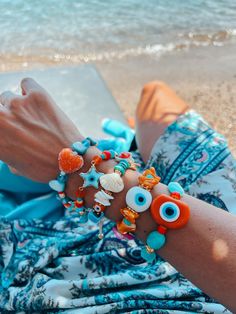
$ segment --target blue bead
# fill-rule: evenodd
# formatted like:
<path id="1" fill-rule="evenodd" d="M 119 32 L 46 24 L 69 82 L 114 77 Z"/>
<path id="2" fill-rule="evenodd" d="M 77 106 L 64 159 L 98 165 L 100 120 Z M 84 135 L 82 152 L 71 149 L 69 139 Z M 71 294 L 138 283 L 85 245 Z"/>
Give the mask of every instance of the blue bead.
<path id="1" fill-rule="evenodd" d="M 73 151 L 75 151 L 80 155 L 84 155 L 87 151 L 89 147 L 89 143 L 87 143 L 77 142 L 73 143 L 71 147 Z"/>
<path id="2" fill-rule="evenodd" d="M 61 182 L 60 182 L 57 180 L 52 180 L 48 182 L 50 183 L 49 184 L 50 188 L 54 190 L 55 191 L 59 192 L 63 192 L 65 188 L 65 183 Z"/>
<path id="3" fill-rule="evenodd" d="M 141 257 L 146 260 L 146 261 L 150 263 L 155 260 L 156 256 L 155 252 L 149 253 L 144 246 L 141 250 Z"/>
<path id="4" fill-rule="evenodd" d="M 104 215 L 102 212 L 100 216 L 95 215 L 91 210 L 88 214 L 88 219 L 93 222 L 96 223 L 98 223 Z"/>
<path id="5" fill-rule="evenodd" d="M 165 240 L 166 240 L 164 235 L 156 231 L 154 231 L 150 233 L 147 238 L 147 242 L 146 240 L 148 246 L 153 249 L 156 250 L 160 249 L 165 244 Z"/>
<path id="6" fill-rule="evenodd" d="M 97 141 L 89 137 L 88 137 L 81 142 L 83 143 L 87 143 L 88 141 L 89 146 L 93 146 L 97 145 Z"/>
<path id="7" fill-rule="evenodd" d="M 171 182 L 168 184 L 168 188 L 170 192 L 171 193 L 178 192 L 182 198 L 183 194 L 184 196 L 184 191 L 182 187 L 181 187 L 179 183 L 175 182 Z"/>
<path id="8" fill-rule="evenodd" d="M 109 151 L 111 154 L 111 158 L 115 158 L 115 157 L 117 153 L 113 150 L 109 150 Z"/>
<path id="9" fill-rule="evenodd" d="M 81 214 L 79 222 L 82 223 L 87 223 L 88 221 L 88 215 L 86 214 L 82 215 Z"/>

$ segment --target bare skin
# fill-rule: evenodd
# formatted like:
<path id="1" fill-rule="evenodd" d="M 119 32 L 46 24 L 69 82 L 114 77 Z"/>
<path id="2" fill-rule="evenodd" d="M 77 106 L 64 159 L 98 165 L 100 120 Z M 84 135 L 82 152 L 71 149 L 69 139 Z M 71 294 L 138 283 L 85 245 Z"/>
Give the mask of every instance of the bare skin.
<path id="1" fill-rule="evenodd" d="M 45 182 L 55 177 L 57 173 L 57 155 L 62 148 L 66 147 L 76 140 L 82 140 L 83 137 L 72 123 L 58 108 L 51 98 L 37 83 L 30 79 L 25 79 L 22 83 L 23 97 L 7 93 L 0 96 L 0 127 L 4 135 L 0 140 L 0 158 L 16 169 L 20 173 L 34 180 Z M 236 217 L 213 206 L 185 194 L 184 200 L 191 207 L 191 218 L 186 227 L 177 231 L 168 231 L 167 245 L 157 252 L 206 293 L 221 302 L 233 312 L 236 312 L 235 292 L 236 288 Z M 162 132 L 164 127 L 171 122 L 183 111 L 187 109 L 183 101 L 180 101 L 181 106 L 179 107 L 173 92 L 169 93 L 165 86 L 158 83 L 158 87 L 153 82 L 143 93 L 137 110 L 138 140 L 144 159 L 148 158 L 150 147 L 145 145 L 145 137 L 141 129 L 148 125 L 148 112 L 158 123 L 160 117 L 161 125 L 155 129 L 149 128 L 155 135 L 152 140 L 154 144 L 158 133 Z M 128 189 L 137 184 L 139 173 L 129 170 L 124 177 L 125 189 L 117 195 L 112 205 L 106 213 L 107 217 L 115 221 L 121 219 L 121 215 L 117 209 L 125 206 L 125 195 Z M 137 221 L 137 230 L 136 235 L 145 242 L 148 233 L 157 228 L 151 217 L 150 212 L 146 210 Z M 68 196 L 75 197 L 75 191 L 82 183 L 78 173 L 70 176 L 67 189 Z M 99 152 L 96 148 L 90 148 L 85 157 L 85 164 L 81 171 L 88 170 L 92 157 Z M 98 171 L 113 172 L 114 162 L 103 163 L 98 167 Z M 168 193 L 166 185 L 160 184 L 152 191 L 153 197 L 164 193 Z M 94 188 L 89 188 L 86 195 L 86 203 L 89 207 L 93 204 Z M 152 110 L 150 111 L 147 99 L 151 99 Z M 142 108 L 146 108 L 143 113 L 139 117 L 139 113 Z"/>
<path id="2" fill-rule="evenodd" d="M 165 83 L 158 81 L 154 81 L 145 85 L 142 91 L 140 99 L 136 111 L 136 138 L 140 152 L 144 161 L 147 162 L 149 156 L 152 148 L 158 137 L 163 133 L 164 129 L 174 121 L 175 121 L 178 116 L 186 112 L 189 108 L 187 104 L 180 98 L 176 94 L 173 90 L 168 87 Z"/>

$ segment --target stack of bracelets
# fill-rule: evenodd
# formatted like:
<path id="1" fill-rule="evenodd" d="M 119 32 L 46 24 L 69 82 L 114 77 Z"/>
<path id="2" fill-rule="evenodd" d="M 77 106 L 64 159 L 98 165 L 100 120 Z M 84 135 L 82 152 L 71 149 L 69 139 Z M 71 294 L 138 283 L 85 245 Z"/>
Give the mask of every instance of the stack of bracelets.
<path id="1" fill-rule="evenodd" d="M 99 223 L 99 231 L 98 238 L 103 239 L 102 227 L 105 210 L 110 206 L 115 197 L 115 193 L 120 193 L 124 188 L 124 183 L 122 178 L 128 169 L 136 170 L 136 166 L 130 152 L 125 152 L 118 154 L 112 150 L 103 151 L 100 155 L 94 156 L 91 162 L 91 166 L 87 172 L 79 174 L 83 180 L 83 185 L 77 188 L 75 201 L 66 196 L 65 190 L 67 179 L 69 174 L 79 171 L 84 165 L 83 155 L 85 155 L 89 147 L 98 145 L 92 138 L 87 138 L 80 142 L 76 142 L 69 148 L 64 148 L 59 154 L 58 159 L 60 172 L 57 178 L 49 182 L 49 186 L 57 192 L 59 198 L 69 214 L 74 214 L 79 215 L 81 224 L 90 221 L 94 223 Z M 146 241 L 146 246 L 142 249 L 141 254 L 146 261 L 151 262 L 155 260 L 157 250 L 164 246 L 166 239 L 165 235 L 168 229 L 176 229 L 181 228 L 188 222 L 190 215 L 190 210 L 187 204 L 180 200 L 184 193 L 182 187 L 176 182 L 172 182 L 168 184 L 169 195 L 162 194 L 153 199 L 151 192 L 154 187 L 160 182 L 160 177 L 157 176 L 153 167 L 144 171 L 138 178 L 139 185 L 129 189 L 126 194 L 126 207 L 119 210 L 123 217 L 121 221 L 117 222 L 116 226 L 113 230 L 116 236 L 129 239 L 133 238 L 133 234 L 136 230 L 136 221 L 140 216 L 144 212 L 150 208 L 151 215 L 153 219 L 157 224 L 157 228 L 148 235 Z M 117 162 L 112 173 L 106 174 L 98 171 L 97 166 L 102 162 L 113 159 Z M 90 185 L 97 190 L 92 208 L 86 208 L 84 201 L 86 190 Z"/>

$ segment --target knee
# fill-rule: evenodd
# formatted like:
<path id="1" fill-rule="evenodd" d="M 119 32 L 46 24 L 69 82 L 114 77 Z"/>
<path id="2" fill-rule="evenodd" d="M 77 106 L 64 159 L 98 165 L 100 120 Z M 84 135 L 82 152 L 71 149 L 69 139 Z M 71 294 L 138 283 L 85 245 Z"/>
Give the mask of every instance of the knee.
<path id="1" fill-rule="evenodd" d="M 156 92 L 157 93 L 162 91 L 166 89 L 167 85 L 167 84 L 161 81 L 152 81 L 147 83 L 143 86 L 141 95 L 145 95 L 150 94 L 154 92 Z"/>

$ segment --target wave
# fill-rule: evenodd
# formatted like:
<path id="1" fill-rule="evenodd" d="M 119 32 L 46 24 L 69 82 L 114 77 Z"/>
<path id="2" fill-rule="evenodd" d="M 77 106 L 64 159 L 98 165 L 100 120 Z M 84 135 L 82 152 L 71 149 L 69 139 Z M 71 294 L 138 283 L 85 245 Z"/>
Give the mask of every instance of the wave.
<path id="1" fill-rule="evenodd" d="M 49 51 L 46 49 L 41 48 L 38 52 L 24 53 L 16 54 L 18 53 L 5 53 L 0 55 L 0 70 L 5 71 L 13 69 L 26 68 L 36 65 L 45 65 L 66 64 L 70 63 L 75 64 L 91 62 L 98 62 L 100 61 L 111 62 L 115 60 L 133 57 L 144 56 L 160 57 L 164 54 L 176 51 L 182 51 L 191 49 L 195 47 L 223 46 L 231 42 L 235 42 L 236 36 L 236 29 L 232 29 L 228 30 L 223 30 L 212 33 L 201 33 L 193 32 L 178 34 L 172 42 L 161 44 L 146 45 L 120 50 L 118 49 L 110 51 L 94 52 L 81 54 L 64 52 L 60 53 L 55 52 L 53 48 Z"/>

